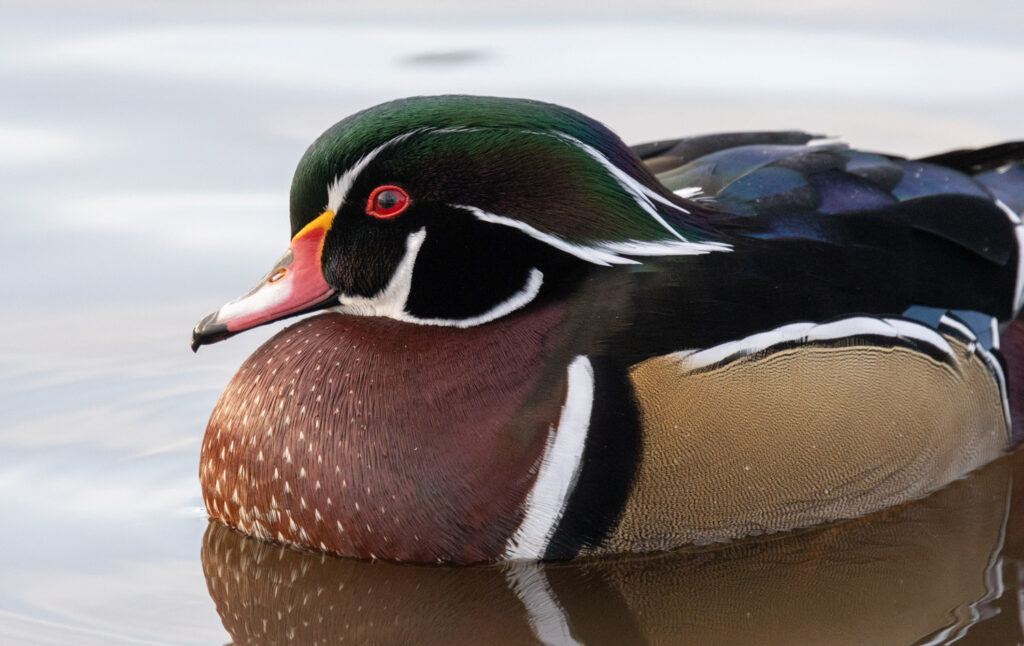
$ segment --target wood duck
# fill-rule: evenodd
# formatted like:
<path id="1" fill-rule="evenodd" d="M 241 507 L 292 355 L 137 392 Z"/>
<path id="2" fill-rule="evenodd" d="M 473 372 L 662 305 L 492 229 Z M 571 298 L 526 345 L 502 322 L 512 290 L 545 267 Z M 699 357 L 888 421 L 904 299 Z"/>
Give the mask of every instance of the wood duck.
<path id="1" fill-rule="evenodd" d="M 585 559 L 571 563 L 512 562 L 478 567 L 411 567 L 394 563 L 337 558 L 266 543 L 210 521 L 204 537 L 201 558 L 208 589 L 233 646 L 374 644 L 383 645 L 449 646 L 470 644 L 574 646 L 730 645 L 734 646 L 1005 643 L 994 635 L 1013 635 L 1019 612 L 1015 593 L 999 595 L 1016 564 L 1011 561 L 1021 540 L 1020 511 L 1020 451 L 940 490 L 923 501 L 825 527 L 640 557 Z"/>
<path id="2" fill-rule="evenodd" d="M 257 537 L 358 558 L 451 563 L 531 559 L 554 560 L 718 542 L 856 517 L 924 496 L 1008 451 L 1020 434 L 1024 329 L 1021 323 L 1024 190 L 1024 142 L 915 159 L 863 152 L 801 132 L 758 132 L 703 136 L 628 147 L 605 126 L 571 109 L 529 100 L 440 95 L 392 101 L 350 116 L 327 130 L 301 157 L 291 186 L 291 245 L 254 289 L 201 320 L 193 332 L 193 348 L 284 317 L 325 310 L 278 333 L 247 359 L 217 402 L 203 442 L 199 476 L 210 516 Z"/>

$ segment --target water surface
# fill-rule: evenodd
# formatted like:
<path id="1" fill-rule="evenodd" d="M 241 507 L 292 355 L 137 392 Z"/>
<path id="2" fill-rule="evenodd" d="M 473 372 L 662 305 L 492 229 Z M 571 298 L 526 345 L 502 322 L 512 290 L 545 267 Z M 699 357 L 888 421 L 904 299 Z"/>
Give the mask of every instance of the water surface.
<path id="1" fill-rule="evenodd" d="M 294 165 L 308 143 L 336 119 L 382 100 L 415 93 L 466 92 L 527 96 L 570 105 L 603 120 L 631 142 L 717 130 L 795 128 L 842 136 L 860 146 L 916 154 L 1023 137 L 1020 112 L 1024 91 L 1024 15 L 998 1 L 910 3 L 883 11 L 840 3 L 698 3 L 685 14 L 654 0 L 619 7 L 599 4 L 585 21 L 578 2 L 531 2 L 518 9 L 488 9 L 456 0 L 428 9 L 403 0 L 376 11 L 308 2 L 302 5 L 117 2 L 84 12 L 76 2 L 7 2 L 0 7 L 0 245 L 6 275 L 0 285 L 0 495 L 6 519 L 0 545 L 0 643 L 25 644 L 421 643 L 946 643 L 1011 644 L 1021 641 L 1022 459 L 1005 459 L 921 502 L 853 523 L 717 548 L 601 563 L 450 570 L 343 561 L 267 546 L 206 523 L 197 478 L 200 439 L 214 402 L 238 364 L 275 329 L 259 329 L 191 355 L 187 343 L 195 320 L 251 286 L 287 245 L 287 193 Z"/>

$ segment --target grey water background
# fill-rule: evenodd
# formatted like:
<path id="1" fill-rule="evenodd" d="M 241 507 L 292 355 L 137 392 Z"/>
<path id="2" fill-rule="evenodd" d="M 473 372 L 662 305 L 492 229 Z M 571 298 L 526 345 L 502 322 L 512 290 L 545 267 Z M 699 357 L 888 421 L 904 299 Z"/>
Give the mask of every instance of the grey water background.
<path id="1" fill-rule="evenodd" d="M 648 0 L 627 3 L 529 0 L 500 8 L 459 0 L 426 4 L 402 0 L 375 8 L 366 3 L 161 2 L 0 2 L 0 504 L 0 644 L 221 644 L 230 641 L 208 593 L 198 554 L 206 524 L 196 472 L 205 422 L 221 389 L 244 358 L 274 331 L 265 327 L 191 355 L 188 336 L 197 318 L 246 290 L 273 262 L 288 243 L 287 202 L 291 173 L 304 148 L 327 126 L 354 111 L 397 96 L 450 92 L 523 96 L 566 104 L 600 119 L 630 143 L 711 131 L 797 128 L 840 137 L 860 147 L 915 155 L 1024 137 L 1024 3 L 992 0 L 764 2 L 729 0 L 688 3 Z"/>

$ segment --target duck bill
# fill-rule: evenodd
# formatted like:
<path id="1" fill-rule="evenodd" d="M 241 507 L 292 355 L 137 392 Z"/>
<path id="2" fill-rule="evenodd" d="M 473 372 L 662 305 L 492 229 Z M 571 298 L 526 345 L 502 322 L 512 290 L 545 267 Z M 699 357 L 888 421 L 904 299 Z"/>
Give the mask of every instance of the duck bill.
<path id="1" fill-rule="evenodd" d="M 201 345 L 215 343 L 248 329 L 278 320 L 318 309 L 333 301 L 335 290 L 325 281 L 321 264 L 324 242 L 334 218 L 334 212 L 326 211 L 300 231 L 292 240 L 288 250 L 274 266 L 250 291 L 203 318 L 193 330 L 191 346 L 195 352 Z"/>

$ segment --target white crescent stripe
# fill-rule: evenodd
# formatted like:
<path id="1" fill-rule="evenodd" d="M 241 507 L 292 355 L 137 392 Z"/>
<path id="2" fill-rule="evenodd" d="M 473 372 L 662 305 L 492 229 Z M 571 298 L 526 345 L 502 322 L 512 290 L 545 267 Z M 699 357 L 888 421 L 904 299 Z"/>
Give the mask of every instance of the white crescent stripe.
<path id="1" fill-rule="evenodd" d="M 557 427 L 550 430 L 536 479 L 524 503 L 524 516 L 515 533 L 508 539 L 503 559 L 541 559 L 564 512 L 566 504 L 578 477 L 589 427 L 594 395 L 594 376 L 591 362 L 581 354 L 573 360 L 568 368 L 566 400 Z"/>
<path id="2" fill-rule="evenodd" d="M 481 314 L 463 319 L 420 318 L 406 312 L 416 258 L 426 238 L 426 228 L 421 228 L 407 237 L 406 252 L 385 289 L 371 297 L 343 295 L 338 296 L 339 304 L 331 310 L 344 314 L 364 316 L 382 316 L 405 322 L 425 325 L 467 328 L 483 324 L 505 316 L 527 305 L 538 295 L 543 284 L 543 273 L 535 267 L 531 270 L 523 287 L 507 299 Z"/>

